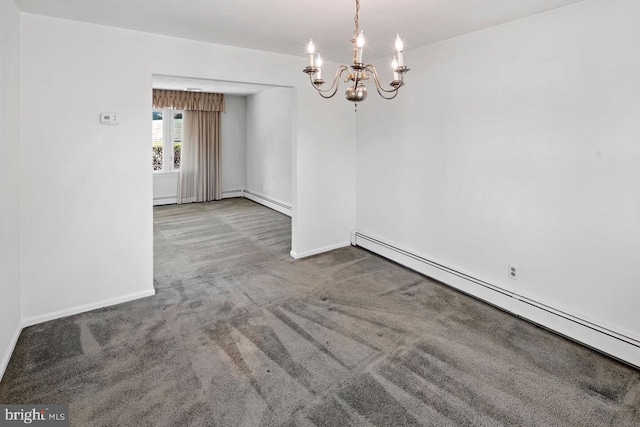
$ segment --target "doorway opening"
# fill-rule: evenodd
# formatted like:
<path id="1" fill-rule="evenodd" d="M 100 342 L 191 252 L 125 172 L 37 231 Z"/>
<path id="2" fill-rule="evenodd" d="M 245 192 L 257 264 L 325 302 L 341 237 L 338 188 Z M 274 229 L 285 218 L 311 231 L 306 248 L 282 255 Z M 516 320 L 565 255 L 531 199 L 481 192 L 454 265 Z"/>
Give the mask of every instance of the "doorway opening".
<path id="1" fill-rule="evenodd" d="M 153 75 L 152 85 L 153 89 L 192 90 L 224 94 L 226 110 L 221 115 L 221 182 L 223 198 L 245 197 L 292 217 L 292 183 L 293 113 L 295 92 L 293 88 L 287 87 L 161 75 Z M 180 145 L 183 134 L 183 118 L 181 111 L 154 111 L 150 114 L 153 128 L 152 153 L 153 185 L 153 206 L 177 203 L 177 189 L 179 170 Z M 164 158 L 164 167 L 158 159 L 160 152 L 172 154 Z"/>
<path id="2" fill-rule="evenodd" d="M 208 274 L 234 262 L 261 262 L 271 255 L 288 257 L 291 250 L 293 203 L 293 154 L 295 89 L 289 87 L 163 75 L 153 75 L 152 82 L 153 89 L 207 92 L 224 94 L 225 111 L 220 114 L 220 180 L 223 198 L 219 201 L 200 203 L 178 204 L 181 146 L 184 133 L 184 112 L 176 110 L 152 110 L 149 115 L 153 132 L 150 170 L 153 176 L 154 234 L 154 274 L 156 287 L 186 278 L 175 277 L 164 269 L 174 258 L 171 252 L 181 252 L 181 246 L 187 245 L 189 250 L 178 257 L 193 260 L 193 270 Z M 217 259 L 216 265 L 207 265 L 207 259 Z"/>

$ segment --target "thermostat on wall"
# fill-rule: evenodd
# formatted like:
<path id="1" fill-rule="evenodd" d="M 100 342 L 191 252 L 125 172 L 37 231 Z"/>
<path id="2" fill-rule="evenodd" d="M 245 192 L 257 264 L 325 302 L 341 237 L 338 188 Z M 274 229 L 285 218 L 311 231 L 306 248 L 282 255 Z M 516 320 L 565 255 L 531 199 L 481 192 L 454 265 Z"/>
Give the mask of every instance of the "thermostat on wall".
<path id="1" fill-rule="evenodd" d="M 120 118 L 118 113 L 101 113 L 100 116 L 100 123 L 106 125 L 118 125 L 120 121 Z"/>

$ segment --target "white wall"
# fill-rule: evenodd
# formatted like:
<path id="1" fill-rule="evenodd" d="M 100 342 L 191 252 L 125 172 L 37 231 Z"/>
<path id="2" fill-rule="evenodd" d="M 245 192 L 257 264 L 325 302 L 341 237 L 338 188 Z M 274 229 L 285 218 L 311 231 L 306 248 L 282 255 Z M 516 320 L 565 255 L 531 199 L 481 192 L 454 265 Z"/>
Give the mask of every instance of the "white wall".
<path id="1" fill-rule="evenodd" d="M 232 192 L 245 189 L 245 157 L 246 97 L 225 95 L 225 102 L 226 112 L 221 113 L 221 185 L 223 193 Z"/>
<path id="2" fill-rule="evenodd" d="M 294 94 L 292 90 L 287 88 L 273 88 L 256 93 L 247 97 L 246 148 L 246 189 L 250 192 L 287 205 L 291 205 L 292 177 L 292 117 Z"/>
<path id="3" fill-rule="evenodd" d="M 177 191 L 179 172 L 149 172 L 153 174 L 153 206 L 160 205 L 173 204 L 177 203 Z"/>
<path id="4" fill-rule="evenodd" d="M 226 112 L 221 113 L 221 184 L 223 197 L 238 197 L 238 190 L 243 190 L 245 186 L 245 96 L 225 95 Z M 177 202 L 178 172 L 153 173 L 153 205 L 172 204 Z"/>
<path id="5" fill-rule="evenodd" d="M 20 132 L 19 128 L 20 112 L 20 14 L 13 0 L 0 0 L 0 65 L 0 170 L 2 174 L 0 181 L 0 330 L 0 379 L 1 379 L 20 331 L 21 317 L 21 254 L 20 231 Z"/>
<path id="6" fill-rule="evenodd" d="M 396 102 L 368 101 L 358 110 L 357 137 L 356 229 L 470 275 L 630 337 L 640 340 L 640 196 L 640 57 L 637 53 L 640 36 L 640 3 L 636 0 L 592 0 L 407 52 L 407 62 L 412 69 Z M 507 263 L 519 265 L 519 281 L 507 278 Z M 635 363 L 640 363 L 636 348 Z"/>
<path id="7" fill-rule="evenodd" d="M 307 76 L 300 71 L 305 62 L 304 56 L 295 57 L 223 46 L 23 13 L 22 86 L 23 178 L 23 275 L 24 317 L 33 322 L 152 292 L 152 175 L 149 171 L 149 145 L 151 130 L 149 124 L 152 74 L 161 74 L 296 87 L 294 164 L 295 186 L 292 201 L 294 209 L 292 252 L 298 256 L 347 243 L 349 231 L 354 225 L 354 122 L 347 102 L 323 102 L 309 85 Z M 100 126 L 97 117 L 102 110 L 121 113 L 120 126 Z M 172 52 L 172 61 L 166 61 L 166 52 Z"/>

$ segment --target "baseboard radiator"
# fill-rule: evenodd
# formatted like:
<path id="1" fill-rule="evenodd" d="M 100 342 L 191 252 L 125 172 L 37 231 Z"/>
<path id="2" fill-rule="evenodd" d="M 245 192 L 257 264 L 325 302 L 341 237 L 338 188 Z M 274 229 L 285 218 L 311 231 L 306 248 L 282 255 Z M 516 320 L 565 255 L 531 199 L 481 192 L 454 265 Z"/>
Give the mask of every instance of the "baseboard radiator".
<path id="1" fill-rule="evenodd" d="M 246 190 L 243 190 L 243 197 L 270 208 L 290 217 L 292 216 L 292 207 L 279 201 L 270 198 L 263 195 Z"/>
<path id="2" fill-rule="evenodd" d="M 223 190 L 222 193 L 222 199 L 231 198 L 239 198 L 243 197 L 243 190 L 239 189 L 241 190 Z"/>
<path id="3" fill-rule="evenodd" d="M 640 339 L 568 313 L 485 281 L 394 245 L 360 231 L 353 231 L 351 237 L 351 244 L 368 250 L 445 284 L 464 293 L 565 337 L 640 369 Z"/>

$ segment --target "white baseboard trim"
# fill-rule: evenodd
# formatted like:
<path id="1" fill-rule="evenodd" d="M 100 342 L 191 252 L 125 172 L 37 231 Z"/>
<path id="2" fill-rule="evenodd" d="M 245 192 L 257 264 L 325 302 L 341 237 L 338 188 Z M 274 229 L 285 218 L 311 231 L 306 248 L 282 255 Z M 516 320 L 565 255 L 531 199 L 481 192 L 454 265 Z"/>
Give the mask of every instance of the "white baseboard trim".
<path id="1" fill-rule="evenodd" d="M 177 196 L 173 195 L 168 195 L 170 196 L 164 196 L 154 197 L 153 200 L 153 206 L 175 204 L 177 203 Z"/>
<path id="2" fill-rule="evenodd" d="M 244 189 L 243 196 L 248 199 L 272 209 L 290 217 L 292 216 L 292 207 L 276 200 L 267 197 Z"/>
<path id="3" fill-rule="evenodd" d="M 156 295 L 155 289 L 152 289 L 125 295 L 100 301 L 69 308 L 23 319 L 22 326 L 24 328 L 48 321 L 73 315 L 101 308 L 119 304 L 146 297 Z"/>
<path id="4" fill-rule="evenodd" d="M 337 244 L 328 246 L 314 250 L 298 253 L 291 250 L 290 255 L 295 259 L 300 259 L 315 255 L 326 252 L 344 247 L 350 246 L 350 242 L 344 242 Z"/>
<path id="5" fill-rule="evenodd" d="M 241 189 L 239 190 L 222 190 L 222 199 L 237 198 L 246 198 L 289 216 L 292 216 L 292 210 L 291 206 L 285 204 L 256 193 L 252 193 Z M 153 198 L 153 206 L 167 205 L 172 204 L 177 204 L 177 195 L 167 195 L 165 196 L 158 196 Z"/>
<path id="6" fill-rule="evenodd" d="M 244 197 L 243 194 L 243 190 L 223 190 L 222 193 L 222 199 L 233 198 L 240 198 Z"/>
<path id="7" fill-rule="evenodd" d="M 462 272 L 403 249 L 377 238 L 355 230 L 352 239 L 352 243 L 432 278 L 501 309 L 610 356 L 640 369 L 640 339 L 568 313 L 479 279 L 473 277 Z"/>
<path id="8" fill-rule="evenodd" d="M 153 198 L 153 206 L 166 205 L 173 204 L 177 204 L 177 195 L 167 195 L 165 196 L 158 196 Z M 243 197 L 243 190 L 223 190 L 222 193 L 222 199 L 233 198 L 239 198 Z"/>
<path id="9" fill-rule="evenodd" d="M 13 353 L 18 340 L 22 330 L 22 325 L 18 324 L 7 349 L 6 350 L 0 363 L 0 381 L 1 381 L 8 366 L 11 357 Z"/>

